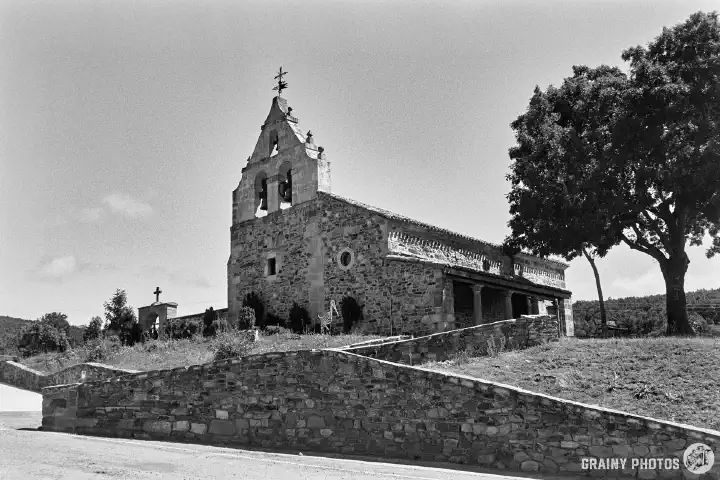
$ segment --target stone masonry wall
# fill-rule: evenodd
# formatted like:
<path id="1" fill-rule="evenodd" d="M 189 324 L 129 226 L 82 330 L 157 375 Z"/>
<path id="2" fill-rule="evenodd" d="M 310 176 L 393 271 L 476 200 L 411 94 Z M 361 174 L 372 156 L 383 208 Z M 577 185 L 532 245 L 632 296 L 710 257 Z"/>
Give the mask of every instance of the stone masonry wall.
<path id="1" fill-rule="evenodd" d="M 324 195 L 319 199 L 248 222 L 234 226 L 232 230 L 232 252 L 229 268 L 229 289 L 235 305 L 240 307 L 246 294 L 253 291 L 260 295 L 268 311 L 286 320 L 294 302 L 308 309 L 312 321 L 328 310 L 330 300 L 335 300 L 339 309 L 342 298 L 352 296 L 363 308 L 364 319 L 356 326 L 360 332 L 389 334 L 408 333 L 420 334 L 436 332 L 439 324 L 445 321 L 442 299 L 442 274 L 438 268 L 419 263 L 383 260 L 387 250 L 387 221 L 377 214 Z M 350 268 L 341 268 L 338 255 L 348 248 L 353 258 Z M 276 258 L 276 275 L 268 278 L 265 268 L 269 255 Z M 231 320 L 238 314 L 231 309 L 229 313 Z"/>
<path id="2" fill-rule="evenodd" d="M 519 319 L 507 320 L 444 332 L 407 340 L 388 342 L 383 344 L 354 347 L 341 349 L 347 352 L 397 363 L 417 365 L 427 361 L 445 361 L 458 352 L 469 350 L 483 353 L 487 352 L 489 339 L 492 337 L 495 346 L 499 346 L 502 338 L 506 349 L 519 349 L 549 341 L 558 341 L 557 319 L 549 316 L 534 315 L 523 316 Z"/>
<path id="3" fill-rule="evenodd" d="M 22 389 L 40 393 L 45 386 L 81 382 L 82 372 L 86 373 L 86 381 L 94 381 L 131 373 L 137 373 L 137 371 L 120 369 L 97 363 L 85 363 L 72 366 L 52 374 L 46 374 L 30 368 L 22 364 L 12 361 L 1 361 L 0 366 L 0 383 Z"/>
<path id="4" fill-rule="evenodd" d="M 603 471 L 590 471 L 581 469 L 581 458 L 632 457 L 642 459 L 681 457 L 686 446 L 700 441 L 720 453 L 720 432 L 685 426 L 563 400 L 465 376 L 447 374 L 338 351 L 275 352 L 198 366 L 151 372 L 105 381 L 45 388 L 43 392 L 43 429 L 93 435 L 184 441 L 233 446 L 253 446 L 311 452 L 328 452 L 479 465 L 500 470 L 571 474 L 575 477 L 602 476 Z M 674 470 L 642 470 L 640 478 L 695 478 Z M 614 478 L 636 478 L 639 472 L 628 464 L 626 470 L 610 471 Z M 704 478 L 720 478 L 718 465 Z"/>

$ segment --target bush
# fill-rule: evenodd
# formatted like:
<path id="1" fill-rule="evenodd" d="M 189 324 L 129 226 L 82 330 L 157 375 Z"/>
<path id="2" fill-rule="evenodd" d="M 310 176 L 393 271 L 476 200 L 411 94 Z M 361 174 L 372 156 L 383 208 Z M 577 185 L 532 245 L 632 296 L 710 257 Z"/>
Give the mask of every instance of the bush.
<path id="1" fill-rule="evenodd" d="M 260 298 L 255 292 L 250 292 L 246 297 L 243 302 L 243 306 L 252 308 L 255 313 L 255 324 L 261 329 L 264 325 L 264 318 L 265 308 Z"/>
<path id="2" fill-rule="evenodd" d="M 690 312 L 688 315 L 688 321 L 693 330 L 696 334 L 702 334 L 708 330 L 708 324 L 704 318 L 700 315 L 694 312 Z"/>
<path id="3" fill-rule="evenodd" d="M 251 307 L 243 306 L 239 313 L 239 319 L 238 324 L 240 329 L 254 329 L 256 321 L 255 312 Z"/>
<path id="4" fill-rule="evenodd" d="M 228 332 L 234 330 L 229 323 L 226 316 L 220 316 L 213 322 L 211 328 L 215 336 L 219 333 Z"/>
<path id="5" fill-rule="evenodd" d="M 277 325 L 270 325 L 265 327 L 264 334 L 267 335 L 276 335 L 287 334 L 291 333 L 291 331 L 281 326 Z"/>
<path id="6" fill-rule="evenodd" d="M 234 332 L 219 332 L 211 342 L 211 348 L 214 353 L 214 360 L 216 361 L 245 356 L 249 351 L 251 347 L 251 343 L 244 332 L 240 333 Z"/>
<path id="7" fill-rule="evenodd" d="M 344 333 L 349 333 L 354 325 L 363 318 L 362 308 L 353 297 L 347 296 L 341 300 L 341 306 L 340 311 L 343 318 L 343 329 Z"/>
<path id="8" fill-rule="evenodd" d="M 121 343 L 118 337 L 113 335 L 106 338 L 99 338 L 92 340 L 86 344 L 86 352 L 85 362 L 101 362 L 107 360 L 120 350 L 121 346 Z"/>
<path id="9" fill-rule="evenodd" d="M 310 324 L 310 317 L 308 312 L 305 308 L 300 306 L 296 303 L 294 303 L 290 311 L 289 315 L 289 319 L 290 327 L 294 333 L 303 333 L 305 326 Z"/>
<path id="10" fill-rule="evenodd" d="M 204 326 L 203 333 L 204 336 L 214 336 L 215 332 L 213 324 L 218 318 L 217 312 L 214 311 L 213 307 L 209 307 L 205 312 L 203 316 L 203 322 Z"/>
<path id="11" fill-rule="evenodd" d="M 196 317 L 194 318 L 169 319 L 166 323 L 165 328 L 165 333 L 168 338 L 177 340 L 178 339 L 187 339 L 191 338 L 197 334 L 203 334 L 205 325 L 202 320 Z"/>

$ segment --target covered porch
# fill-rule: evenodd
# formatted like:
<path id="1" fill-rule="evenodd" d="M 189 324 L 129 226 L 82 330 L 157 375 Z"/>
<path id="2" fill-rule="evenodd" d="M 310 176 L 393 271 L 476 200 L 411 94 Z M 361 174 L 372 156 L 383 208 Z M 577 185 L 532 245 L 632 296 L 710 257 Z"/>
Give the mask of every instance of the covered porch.
<path id="1" fill-rule="evenodd" d="M 469 272 L 450 269 L 446 273 L 444 293 L 446 307 L 455 319 L 455 328 L 462 328 L 516 318 L 525 315 L 547 314 L 557 317 L 561 336 L 572 336 L 571 317 L 566 323 L 566 311 L 569 307 L 570 292 L 529 282 L 519 282 L 473 274 Z"/>

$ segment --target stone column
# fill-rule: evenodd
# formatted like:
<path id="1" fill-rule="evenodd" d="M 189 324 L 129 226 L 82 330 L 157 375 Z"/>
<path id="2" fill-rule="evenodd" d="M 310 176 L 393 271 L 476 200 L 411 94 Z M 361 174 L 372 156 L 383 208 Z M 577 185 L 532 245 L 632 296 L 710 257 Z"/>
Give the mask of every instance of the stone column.
<path id="1" fill-rule="evenodd" d="M 539 314 L 539 312 L 538 297 L 534 296 L 530 296 L 531 304 L 531 314 L 535 315 Z"/>
<path id="2" fill-rule="evenodd" d="M 555 301 L 558 306 L 557 313 L 558 311 L 558 322 L 560 330 L 560 336 L 567 336 L 567 331 L 565 315 L 565 303 L 563 299 L 556 299 Z"/>
<path id="3" fill-rule="evenodd" d="M 558 323 L 558 335 L 562 337 L 562 327 L 560 319 L 560 312 L 558 304 L 559 303 L 557 298 L 552 299 L 552 304 L 555 311 L 555 315 Z"/>
<path id="4" fill-rule="evenodd" d="M 484 285 L 479 285 L 475 284 L 477 285 L 472 285 L 474 305 L 473 304 L 474 320 L 475 325 L 480 325 L 483 323 L 482 316 L 482 300 L 481 295 Z"/>
<path id="5" fill-rule="evenodd" d="M 532 306 L 531 297 L 526 295 L 527 314 L 529 315 L 532 314 Z"/>
<path id="6" fill-rule="evenodd" d="M 514 292 L 510 290 L 504 292 L 503 293 L 505 300 L 505 319 L 512 319 L 513 317 L 512 300 L 512 295 Z"/>
<path id="7" fill-rule="evenodd" d="M 454 287 L 452 279 L 445 278 L 442 291 L 443 307 L 443 315 L 442 324 L 437 326 L 437 331 L 444 331 L 455 328 L 454 296 Z"/>

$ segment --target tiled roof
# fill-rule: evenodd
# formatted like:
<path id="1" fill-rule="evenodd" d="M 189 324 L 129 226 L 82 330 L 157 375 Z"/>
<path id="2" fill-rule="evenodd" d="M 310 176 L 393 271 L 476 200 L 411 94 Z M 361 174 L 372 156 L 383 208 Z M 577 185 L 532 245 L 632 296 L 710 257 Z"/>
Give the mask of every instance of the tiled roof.
<path id="1" fill-rule="evenodd" d="M 445 229 L 400 215 L 395 213 L 378 207 L 372 206 L 329 192 L 318 192 L 319 195 L 326 196 L 366 209 L 391 220 L 395 220 L 419 226 L 434 232 L 453 237 L 480 245 L 489 246 L 498 249 L 502 249 L 501 245 L 496 244 Z M 456 249 L 436 241 L 439 250 L 443 246 L 447 249 L 451 249 L 458 252 L 467 252 L 460 255 L 470 261 L 468 255 L 481 255 L 466 250 Z M 544 258 L 542 260 L 564 267 L 568 267 L 568 264 L 554 259 Z M 533 258 L 537 258 L 530 255 L 526 255 Z"/>

